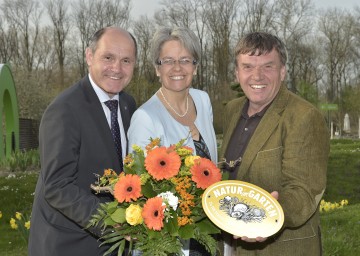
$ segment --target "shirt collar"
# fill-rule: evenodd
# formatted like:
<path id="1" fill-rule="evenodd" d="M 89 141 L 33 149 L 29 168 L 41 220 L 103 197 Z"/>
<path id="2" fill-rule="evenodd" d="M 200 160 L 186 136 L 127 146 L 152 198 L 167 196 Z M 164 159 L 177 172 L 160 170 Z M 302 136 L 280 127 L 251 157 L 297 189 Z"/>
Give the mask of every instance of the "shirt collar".
<path id="1" fill-rule="evenodd" d="M 92 79 L 90 73 L 89 75 L 89 79 L 92 86 L 100 101 L 101 102 L 103 103 L 109 100 L 119 100 L 119 95 L 117 94 L 112 98 L 110 98 L 108 94 L 104 91 L 96 84 L 95 83 Z"/>
<path id="2" fill-rule="evenodd" d="M 247 99 L 243 108 L 242 113 L 243 114 L 241 114 L 243 118 L 247 119 L 249 118 L 259 116 L 257 117 L 262 117 L 265 113 L 272 103 L 272 102 L 265 107 L 264 109 L 259 112 L 256 113 L 250 117 L 248 116 L 249 100 Z"/>

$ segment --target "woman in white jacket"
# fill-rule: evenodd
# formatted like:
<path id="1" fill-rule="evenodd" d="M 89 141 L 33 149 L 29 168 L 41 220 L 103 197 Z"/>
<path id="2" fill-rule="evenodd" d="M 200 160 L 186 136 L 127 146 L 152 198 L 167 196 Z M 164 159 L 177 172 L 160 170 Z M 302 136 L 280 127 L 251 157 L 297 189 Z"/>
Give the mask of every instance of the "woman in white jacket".
<path id="1" fill-rule="evenodd" d="M 160 89 L 133 114 L 128 132 L 129 146 L 129 152 L 131 152 L 133 143 L 144 148 L 150 142 L 149 138 L 160 138 L 162 146 L 169 146 L 178 142 L 182 139 L 186 139 L 184 144 L 194 149 L 194 154 L 210 159 L 217 164 L 217 146 L 214 128 L 213 127 L 213 116 L 211 103 L 208 94 L 203 91 L 191 88 L 192 79 L 196 74 L 201 52 L 199 41 L 195 34 L 190 30 L 186 28 L 164 28 L 157 31 L 153 38 L 151 47 L 152 61 L 154 65 L 156 73 L 159 78 L 161 85 Z M 191 240 L 189 251 L 189 243 L 186 243 L 183 249 L 184 255 L 209 255 L 203 246 Z"/>

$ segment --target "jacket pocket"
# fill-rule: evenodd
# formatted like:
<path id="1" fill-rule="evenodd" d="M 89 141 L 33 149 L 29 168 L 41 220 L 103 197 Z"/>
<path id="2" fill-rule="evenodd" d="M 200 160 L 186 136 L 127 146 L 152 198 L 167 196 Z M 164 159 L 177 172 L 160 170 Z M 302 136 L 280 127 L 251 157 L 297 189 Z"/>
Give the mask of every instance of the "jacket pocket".
<path id="1" fill-rule="evenodd" d="M 317 233 L 311 222 L 309 222 L 303 226 L 299 228 L 293 229 L 284 229 L 281 233 L 276 239 L 277 241 L 281 241 L 283 242 L 302 239 L 312 238 L 317 236 Z"/>
<path id="2" fill-rule="evenodd" d="M 271 191 L 279 189 L 279 187 L 281 180 L 282 161 L 282 157 L 283 147 L 276 147 L 278 148 L 269 149 L 258 152 L 250 168 L 249 174 L 251 182 L 255 183 L 267 191 Z"/>

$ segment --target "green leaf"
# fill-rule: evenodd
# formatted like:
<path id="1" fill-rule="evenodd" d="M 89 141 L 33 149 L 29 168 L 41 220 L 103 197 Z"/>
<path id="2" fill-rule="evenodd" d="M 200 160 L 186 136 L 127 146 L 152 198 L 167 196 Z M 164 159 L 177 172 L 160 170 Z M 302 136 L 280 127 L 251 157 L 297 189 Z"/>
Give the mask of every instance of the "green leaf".
<path id="1" fill-rule="evenodd" d="M 215 234 L 220 233 L 220 229 L 216 226 L 207 218 L 206 218 L 201 221 L 197 222 L 196 225 L 199 229 L 201 233 L 210 234 Z"/>
<path id="2" fill-rule="evenodd" d="M 164 229 L 172 236 L 176 236 L 178 235 L 178 231 L 179 227 L 178 225 L 177 216 L 173 210 L 172 211 L 171 217 L 172 215 L 173 217 L 168 219 L 168 222 L 165 222 L 164 225 Z"/>
<path id="3" fill-rule="evenodd" d="M 153 189 L 153 188 L 150 182 L 147 182 L 146 184 L 142 186 L 142 190 L 141 190 L 143 194 L 146 198 L 151 198 L 156 196 L 157 194 Z"/>
<path id="4" fill-rule="evenodd" d="M 104 221 L 105 226 L 113 226 L 117 223 L 113 221 L 111 217 L 112 216 L 109 216 L 105 218 Z"/>
<path id="5" fill-rule="evenodd" d="M 229 178 L 229 172 L 222 172 L 222 180 L 228 180 Z"/>
<path id="6" fill-rule="evenodd" d="M 144 162 L 145 158 L 143 153 L 141 154 L 136 153 L 135 155 L 134 153 L 134 163 L 131 169 L 132 169 L 133 173 L 134 172 L 138 175 L 140 175 L 145 172 L 144 167 Z"/>
<path id="7" fill-rule="evenodd" d="M 114 222 L 118 223 L 122 223 L 121 224 L 126 222 L 126 209 L 122 208 L 117 208 L 113 214 L 111 214 L 111 218 Z"/>
<path id="8" fill-rule="evenodd" d="M 118 205 L 118 201 L 116 199 L 115 201 L 107 203 L 106 206 L 106 211 L 109 213 L 113 213 L 116 209 Z"/>
<path id="9" fill-rule="evenodd" d="M 105 238 L 107 239 L 100 245 L 107 244 L 114 244 L 112 243 L 117 242 L 123 240 L 124 240 L 124 236 L 123 235 L 115 234 L 116 235 L 108 236 L 110 235 L 106 235 L 102 238 L 106 239 Z"/>
<path id="10" fill-rule="evenodd" d="M 183 226 L 179 228 L 179 234 L 181 238 L 185 239 L 189 239 L 194 237 L 194 232 L 195 226 L 193 225 L 188 225 L 190 224 Z"/>
<path id="11" fill-rule="evenodd" d="M 104 254 L 103 256 L 111 255 L 111 254 L 115 249 L 119 247 L 118 252 L 118 256 L 119 254 L 119 252 L 122 248 L 122 252 L 124 250 L 123 247 L 124 247 L 123 244 L 125 245 L 125 241 L 123 240 L 124 241 L 120 241 L 111 246 Z M 122 253 L 121 251 L 120 256 Z"/>
<path id="12" fill-rule="evenodd" d="M 123 253 L 125 249 L 125 241 L 126 243 L 125 239 L 121 241 L 120 244 L 118 251 L 118 256 L 121 256 Z"/>
<path id="13" fill-rule="evenodd" d="M 160 238 L 162 237 L 162 233 L 158 231 L 150 230 L 148 231 L 149 239 L 153 239 Z"/>

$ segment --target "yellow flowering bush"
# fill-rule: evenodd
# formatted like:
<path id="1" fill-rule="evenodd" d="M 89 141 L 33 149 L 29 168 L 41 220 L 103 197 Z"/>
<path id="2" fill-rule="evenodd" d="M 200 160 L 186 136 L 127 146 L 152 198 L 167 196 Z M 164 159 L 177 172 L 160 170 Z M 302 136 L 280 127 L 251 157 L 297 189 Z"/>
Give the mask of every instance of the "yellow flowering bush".
<path id="1" fill-rule="evenodd" d="M 331 211 L 337 209 L 343 208 L 344 206 L 348 205 L 348 200 L 344 199 L 339 202 L 332 203 L 330 202 L 326 202 L 325 200 L 321 200 L 320 205 L 320 212 L 326 212 Z"/>
<path id="2" fill-rule="evenodd" d="M 30 225 L 30 221 L 28 216 L 26 216 L 19 212 L 16 212 L 15 215 L 15 219 L 13 216 L 10 220 L 9 223 L 12 229 L 17 230 L 26 243 L 28 242 L 29 233 Z"/>

